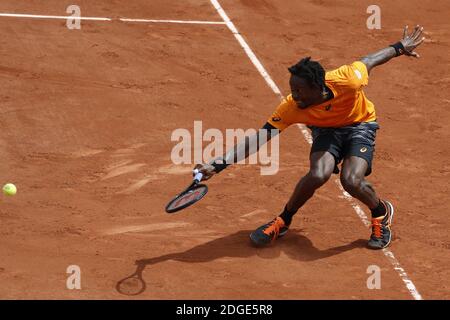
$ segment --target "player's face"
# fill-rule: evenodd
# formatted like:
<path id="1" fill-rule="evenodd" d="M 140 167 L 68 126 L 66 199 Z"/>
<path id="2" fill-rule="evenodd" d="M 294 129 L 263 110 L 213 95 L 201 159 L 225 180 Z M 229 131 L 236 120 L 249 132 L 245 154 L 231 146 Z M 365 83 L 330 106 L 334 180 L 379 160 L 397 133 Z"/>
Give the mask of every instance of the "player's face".
<path id="1" fill-rule="evenodd" d="M 298 77 L 294 75 L 291 75 L 289 83 L 291 90 L 292 96 L 294 100 L 297 104 L 299 108 L 306 108 L 311 105 L 318 104 L 320 101 L 322 95 L 320 89 L 313 86 L 311 87 L 305 79 Z"/>

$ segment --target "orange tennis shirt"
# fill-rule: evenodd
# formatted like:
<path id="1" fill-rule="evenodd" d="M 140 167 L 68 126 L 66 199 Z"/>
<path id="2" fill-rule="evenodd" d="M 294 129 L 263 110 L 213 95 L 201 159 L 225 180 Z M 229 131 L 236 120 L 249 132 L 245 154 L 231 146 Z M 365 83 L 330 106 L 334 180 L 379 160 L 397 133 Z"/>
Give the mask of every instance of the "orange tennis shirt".
<path id="1" fill-rule="evenodd" d="M 371 101 L 367 99 L 363 91 L 363 87 L 367 85 L 369 76 L 365 64 L 359 61 L 356 61 L 351 64 L 342 66 L 325 74 L 325 81 L 328 88 L 330 88 L 334 95 L 332 99 L 320 104 L 310 106 L 304 109 L 299 108 L 290 93 L 279 105 L 268 120 L 270 124 L 281 131 L 293 124 L 300 123 L 313 126 L 322 127 L 341 127 L 362 122 L 369 122 L 377 120 L 374 105 Z"/>

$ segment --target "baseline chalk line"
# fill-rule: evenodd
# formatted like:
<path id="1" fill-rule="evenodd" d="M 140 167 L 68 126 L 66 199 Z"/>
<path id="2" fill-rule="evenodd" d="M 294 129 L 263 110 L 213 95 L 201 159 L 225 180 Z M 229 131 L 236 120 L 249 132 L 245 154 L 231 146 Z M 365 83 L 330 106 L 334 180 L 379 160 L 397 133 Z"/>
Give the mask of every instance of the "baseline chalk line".
<path id="1" fill-rule="evenodd" d="M 20 14 L 4 13 L 0 13 L 0 17 L 18 18 L 37 19 L 46 19 L 69 20 L 97 21 L 120 21 L 125 22 L 148 23 L 162 23 L 185 24 L 192 24 L 215 25 L 226 25 L 226 23 L 222 21 L 210 21 L 188 20 L 169 20 L 147 19 L 118 18 L 96 17 L 84 17 L 68 16 L 46 15 Z"/>
<path id="2" fill-rule="evenodd" d="M 20 14 L 0 13 L 0 17 L 22 18 L 35 19 L 50 19 L 69 20 L 67 19 L 76 20 L 82 20 L 101 21 L 112 21 L 112 19 L 110 18 L 94 17 L 81 17 L 67 16 L 45 15 Z"/>

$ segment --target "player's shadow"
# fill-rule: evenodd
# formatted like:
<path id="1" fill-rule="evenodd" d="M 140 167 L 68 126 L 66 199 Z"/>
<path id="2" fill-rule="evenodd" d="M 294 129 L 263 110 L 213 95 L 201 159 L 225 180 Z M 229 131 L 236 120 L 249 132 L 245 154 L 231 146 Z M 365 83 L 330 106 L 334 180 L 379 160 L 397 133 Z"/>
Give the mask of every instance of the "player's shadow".
<path id="1" fill-rule="evenodd" d="M 309 239 L 305 236 L 300 234 L 301 229 L 290 229 L 289 233 L 282 238 L 278 239 L 274 245 L 269 247 L 259 248 L 252 245 L 249 238 L 249 234 L 254 230 L 243 230 L 199 245 L 187 250 L 146 259 L 136 260 L 137 270 L 132 274 L 145 284 L 142 278 L 142 273 L 146 267 L 170 260 L 188 263 L 194 263 L 207 262 L 226 257 L 241 258 L 246 258 L 256 256 L 267 259 L 271 259 L 279 257 L 282 252 L 292 259 L 303 261 L 312 261 L 327 258 L 353 249 L 366 247 L 367 240 L 363 239 L 359 239 L 347 244 L 323 250 L 317 249 Z M 117 283 L 116 288 L 120 293 L 130 295 L 136 295 L 136 293 L 132 294 L 126 293 L 120 288 L 123 279 Z M 142 293 L 145 290 L 140 290 L 138 294 Z"/>

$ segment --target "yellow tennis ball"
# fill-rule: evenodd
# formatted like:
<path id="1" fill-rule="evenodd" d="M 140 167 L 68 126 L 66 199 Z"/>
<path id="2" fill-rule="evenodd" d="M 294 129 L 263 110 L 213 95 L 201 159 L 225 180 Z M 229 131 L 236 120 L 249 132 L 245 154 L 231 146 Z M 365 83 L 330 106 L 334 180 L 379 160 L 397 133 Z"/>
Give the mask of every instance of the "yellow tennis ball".
<path id="1" fill-rule="evenodd" d="M 17 193 L 17 189 L 15 185 L 11 183 L 8 183 L 3 186 L 3 193 L 8 196 L 12 196 L 16 194 Z"/>

